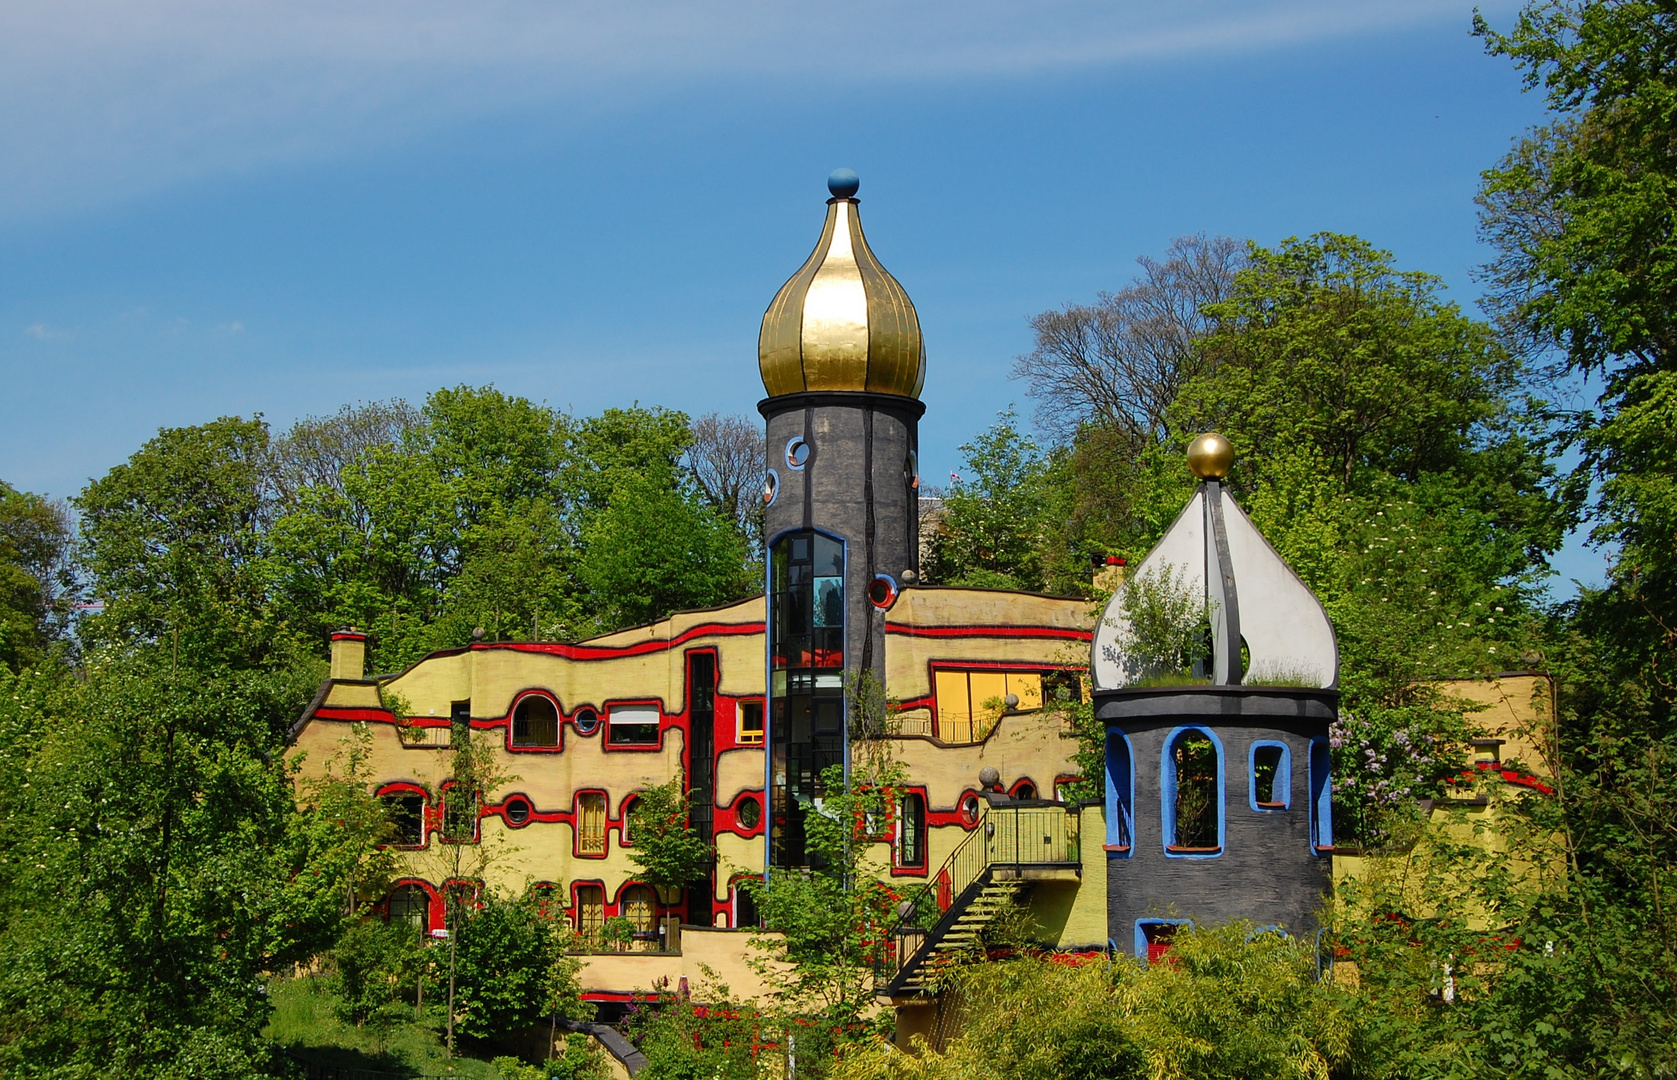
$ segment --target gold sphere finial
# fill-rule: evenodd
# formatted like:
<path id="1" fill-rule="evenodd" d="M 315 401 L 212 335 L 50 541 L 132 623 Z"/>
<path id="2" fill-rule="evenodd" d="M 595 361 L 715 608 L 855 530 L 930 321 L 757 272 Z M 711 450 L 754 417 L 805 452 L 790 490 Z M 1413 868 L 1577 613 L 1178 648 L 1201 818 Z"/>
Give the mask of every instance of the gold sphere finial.
<path id="1" fill-rule="evenodd" d="M 1234 450 L 1228 439 L 1214 431 L 1198 435 L 1190 444 L 1187 451 L 1187 461 L 1190 471 L 1201 480 L 1221 480 L 1228 475 L 1234 461 Z"/>

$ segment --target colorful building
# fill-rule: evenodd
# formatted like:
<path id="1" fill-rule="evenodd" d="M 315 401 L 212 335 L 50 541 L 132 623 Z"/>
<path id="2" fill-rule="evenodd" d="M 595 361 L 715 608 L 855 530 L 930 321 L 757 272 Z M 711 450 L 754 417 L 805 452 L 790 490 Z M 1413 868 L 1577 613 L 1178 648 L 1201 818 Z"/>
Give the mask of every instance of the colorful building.
<path id="1" fill-rule="evenodd" d="M 433 653 L 398 675 L 367 677 L 362 634 L 333 635 L 331 675 L 292 732 L 293 752 L 318 771 L 359 724 L 372 733 L 367 766 L 399 832 L 406 873 L 385 903 L 386 916 L 440 932 L 447 889 L 536 885 L 590 943 L 627 921 L 634 941 L 587 956 L 582 981 L 592 999 L 617 1001 L 708 968 L 749 997 L 758 980 L 745 964 L 756 916 L 738 881 L 805 866 L 805 820 L 821 806 L 824 769 L 851 765 L 853 712 L 846 688 L 876 681 L 896 707 L 885 740 L 909 777 L 874 860 L 906 896 L 876 975 L 878 992 L 901 1006 L 907 1027 L 925 1023 L 930 976 L 1008 905 L 1027 901 L 1050 946 L 1152 955 L 1182 921 L 1244 919 L 1297 934 L 1311 932 L 1335 859 L 1327 735 L 1337 707 L 1337 645 L 1325 611 L 1224 491 L 1228 443 L 1203 436 L 1189 457 L 1201 483 L 1175 524 L 1125 581 L 1121 565 L 1104 568 L 1110 603 L 1098 614 L 1085 599 L 921 584 L 918 425 L 927 360 L 916 312 L 906 293 L 872 254 L 861 228 L 854 173 L 830 177 L 826 219 L 815 251 L 776 295 L 763 319 L 759 355 L 768 456 L 764 470 L 766 577 L 764 595 L 574 643 L 479 642 Z M 663 893 L 639 878 L 629 821 L 636 795 L 679 776 L 693 797 L 693 824 L 716 849 L 708 880 Z M 1129 597 L 1162 581 L 1202 602 L 1211 641 L 1193 672 L 1169 671 L 1130 616 Z M 1077 743 L 1062 710 L 1089 693 L 1107 733 L 1105 802 L 1066 802 Z M 479 793 L 460 791 L 450 777 L 454 731 L 488 733 L 501 781 Z M 1485 753 L 1505 745 L 1488 732 Z"/>

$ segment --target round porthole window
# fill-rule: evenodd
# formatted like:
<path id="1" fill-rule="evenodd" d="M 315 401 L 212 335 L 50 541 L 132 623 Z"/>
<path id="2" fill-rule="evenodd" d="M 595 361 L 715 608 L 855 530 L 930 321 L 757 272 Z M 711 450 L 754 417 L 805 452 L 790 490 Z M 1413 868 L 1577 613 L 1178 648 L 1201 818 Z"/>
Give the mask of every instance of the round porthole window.
<path id="1" fill-rule="evenodd" d="M 778 494 L 779 482 L 778 474 L 771 468 L 766 472 L 763 485 L 762 496 L 765 506 L 772 506 Z"/>
<path id="2" fill-rule="evenodd" d="M 513 827 L 520 827 L 527 823 L 532 815 L 533 808 L 529 800 L 521 796 L 513 796 L 504 802 L 504 811 L 506 819 Z"/>
<path id="3" fill-rule="evenodd" d="M 761 806 L 757 799 L 748 797 L 741 800 L 737 814 L 737 818 L 740 825 L 747 830 L 754 829 L 761 820 Z"/>
<path id="4" fill-rule="evenodd" d="M 917 453 L 910 451 L 905 459 L 904 474 L 905 482 L 910 489 L 917 489 L 920 481 Z"/>
<path id="5" fill-rule="evenodd" d="M 593 735 L 598 729 L 600 724 L 597 712 L 589 707 L 578 710 L 574 718 L 574 724 L 578 733 L 584 736 Z"/>
<path id="6" fill-rule="evenodd" d="M 811 447 L 803 437 L 799 436 L 788 441 L 785 450 L 785 456 L 788 466 L 795 470 L 801 470 L 809 459 L 811 452 Z"/>
<path id="7" fill-rule="evenodd" d="M 960 805 L 960 812 L 964 823 L 968 825 L 975 825 L 978 819 L 980 806 L 979 797 L 974 793 L 968 793 L 962 799 Z"/>
<path id="8" fill-rule="evenodd" d="M 887 609 L 893 604 L 897 596 L 897 586 L 895 582 L 888 574 L 876 574 L 869 584 L 867 591 L 868 598 L 873 605 L 881 609 Z"/>

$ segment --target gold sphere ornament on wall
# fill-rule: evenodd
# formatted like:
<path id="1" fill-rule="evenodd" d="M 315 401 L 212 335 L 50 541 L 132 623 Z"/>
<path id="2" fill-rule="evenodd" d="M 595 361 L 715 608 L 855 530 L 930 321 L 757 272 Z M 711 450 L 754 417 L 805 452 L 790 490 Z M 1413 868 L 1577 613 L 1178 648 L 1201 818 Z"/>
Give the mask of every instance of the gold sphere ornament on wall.
<path id="1" fill-rule="evenodd" d="M 1190 471 L 1198 478 L 1204 480 L 1220 480 L 1226 477 L 1231 469 L 1234 458 L 1233 448 L 1228 439 L 1214 431 L 1198 435 L 1190 444 L 1187 451 L 1187 461 Z"/>

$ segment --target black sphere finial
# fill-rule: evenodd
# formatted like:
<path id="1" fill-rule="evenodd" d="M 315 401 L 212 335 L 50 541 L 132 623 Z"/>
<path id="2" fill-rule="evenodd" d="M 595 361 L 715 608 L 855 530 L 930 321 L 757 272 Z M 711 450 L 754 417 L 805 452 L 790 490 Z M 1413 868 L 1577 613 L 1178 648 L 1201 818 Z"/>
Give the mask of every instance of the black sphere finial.
<path id="1" fill-rule="evenodd" d="M 829 175 L 827 183 L 829 190 L 834 197 L 845 199 L 852 198 L 859 189 L 859 177 L 854 170 L 847 168 L 840 168 L 835 170 Z"/>

